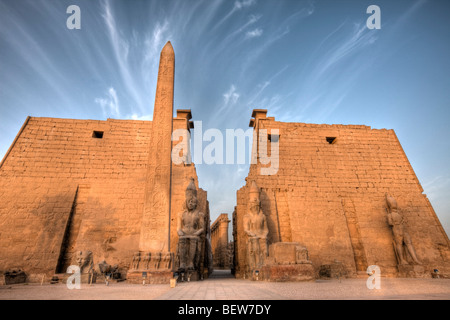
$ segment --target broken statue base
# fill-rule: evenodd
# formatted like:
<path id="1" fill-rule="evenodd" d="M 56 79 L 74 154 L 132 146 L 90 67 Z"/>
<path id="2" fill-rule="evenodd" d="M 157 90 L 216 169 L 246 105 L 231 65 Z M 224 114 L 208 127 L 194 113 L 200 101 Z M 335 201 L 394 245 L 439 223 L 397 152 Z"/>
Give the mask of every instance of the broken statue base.
<path id="1" fill-rule="evenodd" d="M 286 265 L 271 265 L 263 266 L 259 272 L 259 276 L 253 275 L 253 280 L 263 280 L 271 282 L 290 282 L 311 281 L 315 281 L 315 273 L 312 264 L 308 264 L 304 264 Z"/>
<path id="2" fill-rule="evenodd" d="M 165 270 L 159 271 L 149 270 L 147 271 L 128 271 L 126 279 L 128 283 L 139 284 L 143 284 L 145 279 L 145 284 L 169 284 L 171 279 L 173 278 L 173 272 L 169 270 Z"/>
<path id="3" fill-rule="evenodd" d="M 253 269 L 249 278 L 256 281 L 260 280 L 278 282 L 286 282 L 311 281 L 315 280 L 315 271 L 311 261 L 309 261 L 308 251 L 305 247 L 295 242 L 280 242 L 269 245 L 269 255 L 266 259 L 266 264 L 257 269 Z"/>

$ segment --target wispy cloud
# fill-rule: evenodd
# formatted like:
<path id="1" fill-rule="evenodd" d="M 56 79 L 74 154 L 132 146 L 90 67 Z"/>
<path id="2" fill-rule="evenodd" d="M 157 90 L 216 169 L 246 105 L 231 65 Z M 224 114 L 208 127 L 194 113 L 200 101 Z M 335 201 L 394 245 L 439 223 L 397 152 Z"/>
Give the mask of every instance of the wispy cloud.
<path id="1" fill-rule="evenodd" d="M 235 12 L 239 11 L 244 8 L 246 8 L 252 6 L 256 4 L 256 0 L 244 0 L 240 1 L 235 1 L 233 8 L 229 12 L 229 13 L 224 16 L 215 26 L 214 29 L 218 28 L 220 26 L 232 16 Z"/>
<path id="2" fill-rule="evenodd" d="M 95 103 L 99 104 L 105 117 L 111 116 L 116 117 L 120 117 L 120 111 L 119 102 L 116 91 L 114 88 L 110 87 L 108 90 L 106 98 L 97 98 L 95 99 Z"/>
<path id="3" fill-rule="evenodd" d="M 247 37 L 242 35 L 242 33 L 261 19 L 263 15 L 257 14 L 251 14 L 243 25 L 236 29 L 230 33 L 223 39 L 218 44 L 214 43 L 214 47 L 209 47 L 208 52 L 212 51 L 219 55 L 223 54 L 231 48 L 239 48 L 244 41 L 248 39 Z"/>
<path id="4" fill-rule="evenodd" d="M 251 31 L 249 31 L 246 33 L 246 37 L 247 39 L 252 38 L 258 37 L 262 36 L 263 32 L 264 31 L 260 28 L 258 28 Z"/>
<path id="5" fill-rule="evenodd" d="M 447 196 L 447 192 L 448 188 L 450 185 L 450 178 L 442 175 L 439 175 L 424 183 L 423 186 L 424 191 L 429 197 L 434 199 L 436 198 L 443 197 L 448 198 Z"/>
<path id="6" fill-rule="evenodd" d="M 368 29 L 364 23 L 354 23 L 344 22 L 328 34 L 313 52 L 302 75 L 305 80 L 297 92 L 297 98 L 294 103 L 301 110 L 287 110 L 282 118 L 289 118 L 293 121 L 311 121 L 312 109 L 314 121 L 323 123 L 342 104 L 357 82 L 358 78 L 371 66 L 374 56 L 369 50 L 378 40 L 377 33 Z"/>
<path id="7" fill-rule="evenodd" d="M 225 106 L 237 104 L 236 103 L 241 95 L 236 92 L 236 87 L 233 85 L 231 85 L 230 89 L 224 94 L 223 95 Z"/>
<path id="8" fill-rule="evenodd" d="M 106 25 L 113 50 L 125 88 L 132 98 L 137 107 L 144 112 L 146 105 L 143 100 L 142 96 L 138 90 L 139 86 L 136 80 L 137 80 L 130 67 L 129 61 L 130 43 L 120 35 L 120 28 L 118 28 L 109 1 L 102 2 L 103 11 L 102 16 Z"/>
<path id="9" fill-rule="evenodd" d="M 306 66 L 310 67 L 302 74 L 305 79 L 304 84 L 298 91 L 298 97 L 295 103 L 301 108 L 300 112 L 289 111 L 285 116 L 296 121 L 311 121 L 311 110 L 314 110 L 313 118 L 315 122 L 325 122 L 342 104 L 358 82 L 358 79 L 377 63 L 381 63 L 399 44 L 392 42 L 399 29 L 406 24 L 426 1 L 418 0 L 401 15 L 393 25 L 389 26 L 385 23 L 382 28 L 389 28 L 390 32 L 385 37 L 381 38 L 382 33 L 367 28 L 365 21 L 352 22 L 346 21 L 342 23 L 328 34 L 313 53 Z"/>
<path id="10" fill-rule="evenodd" d="M 48 51 L 45 45 L 32 35 L 36 35 L 36 29 L 28 24 L 24 23 L 22 16 L 2 5 L 2 12 L 0 28 L 0 39 L 2 39 L 2 45 L 7 45 L 5 49 L 12 50 L 16 56 L 20 58 L 23 65 L 25 65 L 47 85 L 52 90 L 52 94 L 61 102 L 65 105 L 70 105 L 70 101 L 64 93 L 69 81 L 52 60 L 52 56 Z M 52 11 L 51 7 L 45 4 L 40 7 L 31 2 L 32 10 L 41 11 Z M 47 30 L 46 36 L 52 37 L 56 37 L 52 30 Z M 15 82 L 15 76 L 10 73 L 8 82 Z M 11 85 L 11 83 L 2 83 L 2 86 Z M 21 87 L 23 85 L 17 84 Z"/>
<path id="11" fill-rule="evenodd" d="M 277 27 L 266 31 L 263 36 L 263 30 L 259 28 L 246 33 L 246 39 L 257 37 L 261 37 L 264 41 L 262 41 L 257 45 L 255 45 L 249 53 L 242 69 L 241 73 L 244 74 L 256 63 L 259 57 L 276 43 L 290 33 L 291 29 L 295 24 L 299 23 L 306 18 L 310 16 L 314 13 L 314 7 L 312 2 L 309 2 L 308 6 L 301 9 L 295 12 L 289 16 Z"/>
<path id="12" fill-rule="evenodd" d="M 250 107 L 268 108 L 270 106 L 278 109 L 280 106 L 274 104 L 283 100 L 279 94 L 276 94 L 276 96 L 265 96 L 264 93 L 267 87 L 269 87 L 274 80 L 287 70 L 289 66 L 287 65 L 274 74 L 267 80 L 257 85 L 255 90 L 250 93 L 247 104 Z"/>
<path id="13" fill-rule="evenodd" d="M 230 34 L 225 38 L 225 42 L 226 41 L 241 33 L 251 25 L 255 23 L 259 20 L 261 19 L 262 15 L 257 15 L 251 14 L 253 15 L 250 15 L 247 22 L 242 26 Z"/>
<path id="14" fill-rule="evenodd" d="M 252 5 L 256 4 L 256 0 L 245 0 L 241 1 L 235 1 L 234 8 L 234 9 L 239 10 L 246 7 L 252 6 Z"/>
<path id="15" fill-rule="evenodd" d="M 353 32 L 350 33 L 349 37 L 337 45 L 332 47 L 325 53 L 325 57 L 318 66 L 316 70 L 315 76 L 318 78 L 322 77 L 325 74 L 334 66 L 348 57 L 363 49 L 368 46 L 372 45 L 376 42 L 377 38 L 376 33 L 370 32 L 364 23 L 355 23 L 353 27 Z"/>
<path id="16" fill-rule="evenodd" d="M 237 88 L 233 83 L 228 90 L 224 93 L 222 95 L 222 101 L 217 104 L 221 106 L 217 109 L 217 114 L 222 114 L 222 116 L 226 113 L 233 111 L 233 107 L 236 107 L 241 96 Z M 225 118 L 223 117 L 221 117 L 217 119 L 216 118 L 215 125 L 218 126 L 223 123 Z"/>
<path id="17" fill-rule="evenodd" d="M 159 59 L 158 59 L 160 52 L 167 40 L 172 38 L 171 31 L 169 27 L 169 22 L 166 18 L 163 22 L 157 21 L 152 31 L 149 32 L 144 36 L 142 48 L 143 57 L 140 70 L 141 70 L 143 90 L 148 96 L 154 96 L 156 89 L 156 75 L 158 71 Z M 148 105 L 139 110 L 140 115 L 146 113 L 151 105 L 151 99 L 149 98 Z"/>
<path id="18" fill-rule="evenodd" d="M 130 116 L 125 117 L 128 119 L 135 120 L 142 120 L 151 121 L 153 117 L 153 115 L 151 114 L 144 115 L 140 116 L 136 114 L 133 114 Z"/>
<path id="19" fill-rule="evenodd" d="M 163 45 L 170 37 L 167 33 L 169 29 L 169 23 L 167 19 L 163 23 L 157 22 L 152 33 L 148 34 L 144 41 L 145 54 L 144 59 L 145 62 L 152 61 L 155 65 L 159 61 L 154 57 L 158 57 L 160 51 Z"/>
<path id="20" fill-rule="evenodd" d="M 256 89 L 254 93 L 249 97 L 248 102 L 248 106 L 252 107 L 256 105 L 260 105 L 262 103 L 257 102 L 261 95 L 264 91 L 270 84 L 272 82 L 268 81 L 264 81 L 264 82 L 256 86 Z"/>

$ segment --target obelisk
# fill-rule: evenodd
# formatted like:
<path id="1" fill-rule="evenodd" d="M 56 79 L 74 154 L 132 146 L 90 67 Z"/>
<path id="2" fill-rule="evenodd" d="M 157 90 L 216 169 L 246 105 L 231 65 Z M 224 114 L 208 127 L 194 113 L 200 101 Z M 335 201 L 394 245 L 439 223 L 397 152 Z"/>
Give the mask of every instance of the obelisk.
<path id="1" fill-rule="evenodd" d="M 142 252 L 170 252 L 170 232 L 171 180 L 171 169 L 172 132 L 174 85 L 175 57 L 173 48 L 169 40 L 161 51 L 153 115 L 152 129 L 145 195 L 144 209 L 141 227 L 139 250 Z"/>

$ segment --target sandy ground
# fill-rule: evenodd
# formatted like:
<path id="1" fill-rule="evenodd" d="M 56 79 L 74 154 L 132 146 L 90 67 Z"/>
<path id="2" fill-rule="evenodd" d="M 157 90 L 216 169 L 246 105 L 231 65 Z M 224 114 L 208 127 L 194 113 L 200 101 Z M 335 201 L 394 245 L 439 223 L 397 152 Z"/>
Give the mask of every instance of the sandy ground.
<path id="1" fill-rule="evenodd" d="M 450 300 L 450 279 L 415 279 L 381 278 L 381 288 L 371 290 L 366 287 L 366 279 L 320 280 L 313 282 L 286 283 L 262 282 L 236 279 L 229 277 L 223 272 L 215 272 L 212 278 L 203 281 L 178 283 L 176 287 L 171 289 L 169 285 L 145 285 L 121 283 L 110 283 L 108 287 L 103 283 L 81 285 L 80 289 L 68 289 L 65 284 L 27 284 L 0 286 L 0 300 L 140 300 L 305 300 L 310 299 L 317 300 L 321 299 L 330 300 L 338 299 L 391 300 L 395 299 L 410 300 Z"/>

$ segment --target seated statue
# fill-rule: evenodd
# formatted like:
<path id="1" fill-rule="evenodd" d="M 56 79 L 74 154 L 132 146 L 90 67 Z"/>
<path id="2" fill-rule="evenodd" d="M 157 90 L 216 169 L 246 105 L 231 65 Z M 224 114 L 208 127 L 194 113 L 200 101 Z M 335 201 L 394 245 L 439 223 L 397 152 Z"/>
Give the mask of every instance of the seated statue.
<path id="1" fill-rule="evenodd" d="M 260 203 L 260 191 L 255 181 L 252 181 L 249 192 L 248 213 L 243 217 L 244 231 L 247 235 L 248 239 L 247 244 L 247 252 L 248 268 L 251 270 L 257 267 L 264 265 L 266 257 L 268 256 L 268 242 L 267 237 L 269 232 L 265 215 L 263 214 Z"/>
<path id="2" fill-rule="evenodd" d="M 198 203 L 197 196 L 197 190 L 195 186 L 194 179 L 191 179 L 185 194 L 186 195 L 185 210 L 178 215 L 177 224 L 177 232 L 179 237 L 178 248 L 178 256 L 180 264 L 179 271 L 193 270 L 197 269 L 200 255 L 201 241 L 201 237 L 205 232 L 205 215 L 197 207 Z"/>

